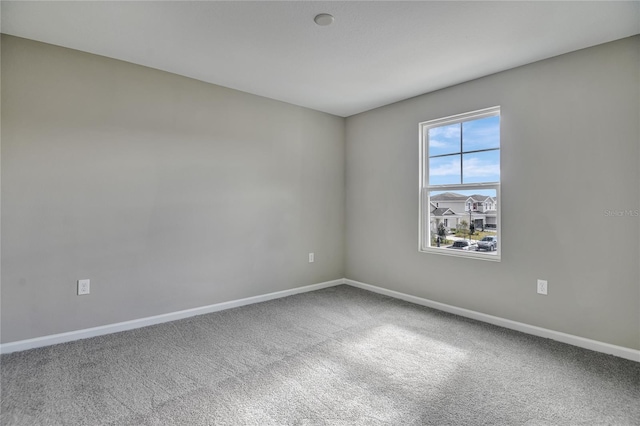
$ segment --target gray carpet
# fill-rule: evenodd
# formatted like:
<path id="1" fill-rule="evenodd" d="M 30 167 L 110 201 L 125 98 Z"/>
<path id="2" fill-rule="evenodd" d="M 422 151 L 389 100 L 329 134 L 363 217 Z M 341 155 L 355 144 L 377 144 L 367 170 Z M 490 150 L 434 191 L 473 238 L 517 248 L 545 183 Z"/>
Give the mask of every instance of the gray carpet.
<path id="1" fill-rule="evenodd" d="M 1 425 L 319 425 L 640 425 L 640 364 L 470 320 L 346 286 L 341 286 L 136 330 L 1 356 Z"/>

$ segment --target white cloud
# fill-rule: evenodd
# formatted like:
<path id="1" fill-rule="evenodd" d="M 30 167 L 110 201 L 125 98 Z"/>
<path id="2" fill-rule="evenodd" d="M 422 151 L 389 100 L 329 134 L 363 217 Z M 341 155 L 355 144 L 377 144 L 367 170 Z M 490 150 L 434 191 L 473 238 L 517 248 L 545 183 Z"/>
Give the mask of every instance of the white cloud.
<path id="1" fill-rule="evenodd" d="M 447 143 L 437 139 L 431 138 L 429 140 L 429 147 L 432 148 L 443 148 L 447 147 Z"/>
<path id="2" fill-rule="evenodd" d="M 429 173 L 430 176 L 460 176 L 460 164 L 459 160 L 452 160 L 452 161 L 445 163 L 440 164 L 436 167 L 430 168 Z"/>
<path id="3" fill-rule="evenodd" d="M 470 158 L 464 161 L 463 170 L 464 176 L 468 178 L 476 177 L 499 176 L 500 172 L 499 164 L 492 162 L 481 161 L 480 159 L 476 158 Z"/>
<path id="4" fill-rule="evenodd" d="M 460 124 L 453 124 L 455 125 L 450 125 L 433 128 L 429 130 L 430 141 L 432 137 L 439 137 L 441 136 L 448 139 L 454 137 L 459 138 L 460 132 Z"/>
<path id="5" fill-rule="evenodd" d="M 463 172 L 465 178 L 477 178 L 493 176 L 499 176 L 500 172 L 499 164 L 493 162 L 483 161 L 478 158 L 469 158 L 464 161 L 464 168 Z M 445 163 L 441 163 L 434 167 L 430 168 L 429 173 L 430 177 L 443 176 L 460 176 L 460 164 L 459 160 L 452 160 Z"/>

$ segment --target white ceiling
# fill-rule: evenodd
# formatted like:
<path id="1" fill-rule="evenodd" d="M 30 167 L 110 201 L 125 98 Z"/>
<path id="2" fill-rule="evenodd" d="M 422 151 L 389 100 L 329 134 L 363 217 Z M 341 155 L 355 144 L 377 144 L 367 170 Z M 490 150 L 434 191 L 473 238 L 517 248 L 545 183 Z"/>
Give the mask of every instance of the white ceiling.
<path id="1" fill-rule="evenodd" d="M 322 2 L 220 1 L 64 2 L 1 1 L 1 32 L 135 63 L 342 116 L 346 116 L 542 59 L 640 33 L 640 2 L 508 2 L 344 1 Z M 324 12 L 335 16 L 334 24 L 327 27 L 316 26 L 314 15 Z"/>

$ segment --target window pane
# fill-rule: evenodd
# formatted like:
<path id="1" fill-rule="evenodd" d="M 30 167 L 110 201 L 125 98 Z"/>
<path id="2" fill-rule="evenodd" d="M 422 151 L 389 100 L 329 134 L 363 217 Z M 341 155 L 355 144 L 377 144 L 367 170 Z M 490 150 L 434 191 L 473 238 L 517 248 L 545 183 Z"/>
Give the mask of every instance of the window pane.
<path id="1" fill-rule="evenodd" d="M 497 150 L 463 155 L 463 183 L 475 183 L 500 182 L 500 151 Z"/>
<path id="2" fill-rule="evenodd" d="M 429 158 L 429 185 L 455 184 L 461 184 L 460 167 L 460 154 L 434 158 Z"/>
<path id="3" fill-rule="evenodd" d="M 461 152 L 460 137 L 461 126 L 459 122 L 455 124 L 432 128 L 428 130 L 429 154 L 430 158 L 432 156 L 446 154 L 457 153 Z"/>
<path id="4" fill-rule="evenodd" d="M 497 213 L 496 209 L 498 204 L 497 193 L 496 189 L 479 189 L 477 190 L 445 191 L 429 191 L 429 198 L 429 237 L 428 246 L 450 251 L 471 251 L 496 256 L 499 239 L 497 224 Z M 493 205 L 494 209 L 484 209 L 484 203 Z M 472 206 L 471 212 L 467 208 L 467 204 Z"/>
<path id="5" fill-rule="evenodd" d="M 493 116 L 462 123 L 463 129 L 463 152 L 495 148 L 500 148 L 500 116 Z"/>

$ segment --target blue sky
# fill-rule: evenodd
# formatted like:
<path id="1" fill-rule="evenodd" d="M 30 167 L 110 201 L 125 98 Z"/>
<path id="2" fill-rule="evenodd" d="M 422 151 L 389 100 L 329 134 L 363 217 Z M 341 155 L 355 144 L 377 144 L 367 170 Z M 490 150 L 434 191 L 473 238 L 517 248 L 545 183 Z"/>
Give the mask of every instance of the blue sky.
<path id="1" fill-rule="evenodd" d="M 463 190 L 457 191 L 459 190 L 437 191 L 430 191 L 429 193 L 431 197 L 440 194 L 447 192 L 450 192 L 468 196 L 476 194 L 490 196 L 497 200 L 496 189 L 477 189 L 475 190 Z"/>
<path id="2" fill-rule="evenodd" d="M 499 116 L 493 116 L 458 124 L 448 125 L 429 129 L 429 156 L 448 154 L 455 154 L 429 159 L 429 181 L 430 185 L 491 182 L 499 182 L 500 164 L 499 150 L 485 152 L 464 154 L 460 155 L 460 135 L 463 134 L 462 147 L 463 152 L 486 149 L 499 148 L 500 144 L 500 129 Z M 463 180 L 461 183 L 460 166 L 461 160 L 463 165 L 462 172 Z"/>

